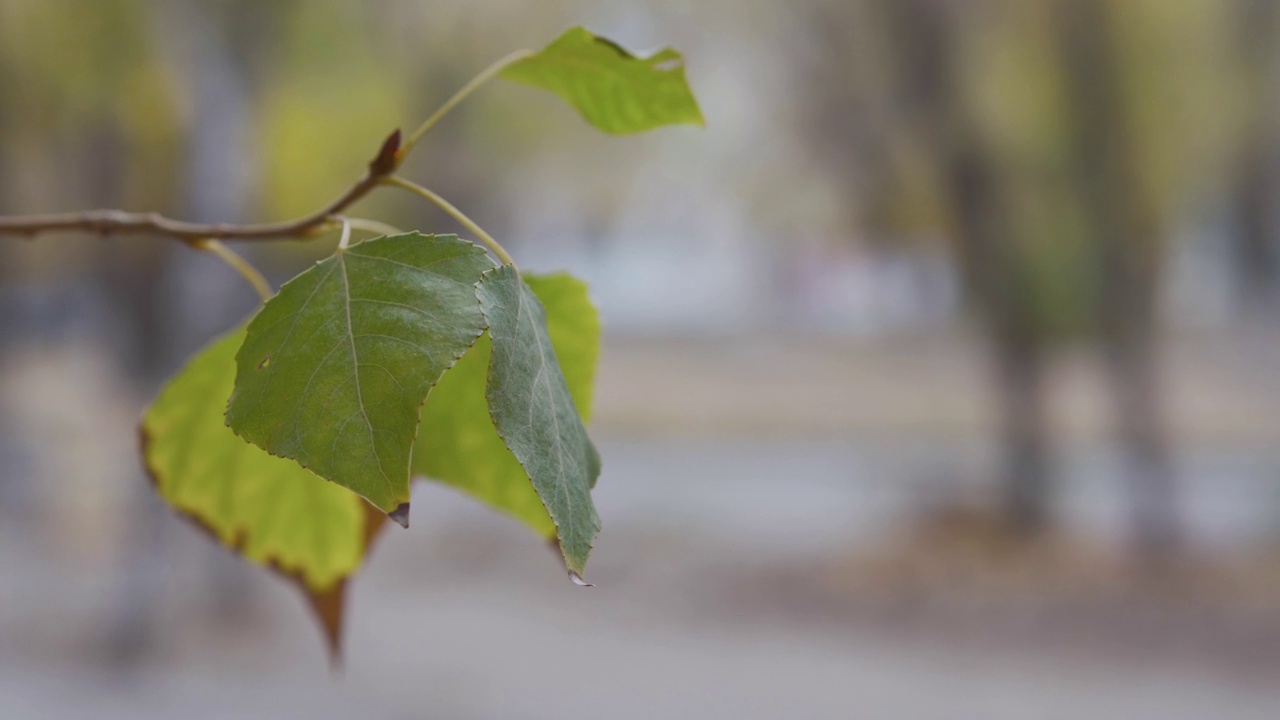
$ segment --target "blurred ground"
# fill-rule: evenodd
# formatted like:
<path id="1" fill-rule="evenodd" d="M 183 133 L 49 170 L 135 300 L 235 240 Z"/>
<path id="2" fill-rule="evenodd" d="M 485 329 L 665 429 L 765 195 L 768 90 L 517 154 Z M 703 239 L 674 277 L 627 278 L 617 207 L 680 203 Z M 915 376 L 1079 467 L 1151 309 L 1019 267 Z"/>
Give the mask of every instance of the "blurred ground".
<path id="1" fill-rule="evenodd" d="M 980 440 L 995 432 L 989 359 L 971 334 L 956 332 L 866 338 L 812 338 L 775 335 L 688 340 L 612 339 L 601 374 L 597 423 L 604 428 L 629 433 L 736 434 L 844 438 L 852 434 L 923 435 L 933 439 Z M 1264 448 L 1280 443 L 1280 426 L 1269 421 L 1280 398 L 1280 382 L 1274 378 L 1272 361 L 1280 360 L 1280 342 L 1264 334 L 1218 332 L 1173 337 L 1162 345 L 1166 374 L 1163 384 L 1174 429 L 1180 442 Z M 1106 439 L 1111 405 L 1096 355 L 1086 348 L 1058 353 L 1051 373 L 1055 431 L 1066 443 L 1095 443 Z"/>
<path id="2" fill-rule="evenodd" d="M 519 528 L 441 487 L 418 487 L 413 531 L 388 533 L 354 587 L 345 677 L 330 679 L 317 636 L 293 591 L 256 569 L 245 569 L 168 515 L 153 538 L 121 522 L 146 489 L 125 457 L 142 399 L 116 393 L 111 375 L 68 371 L 91 347 L 47 347 L 36 362 L 14 355 L 2 374 L 10 424 L 4 462 L 65 487 L 4 486 L 0 525 L 0 717 L 232 717 L 647 718 L 656 717 L 1269 718 L 1280 701 L 1280 606 L 1275 569 L 1239 571 L 1275 543 L 1279 505 L 1272 482 L 1280 462 L 1264 416 L 1274 402 L 1250 388 L 1249 363 L 1225 350 L 1242 344 L 1183 340 L 1170 346 L 1181 476 L 1197 559 L 1161 578 L 1143 579 L 1123 570 L 1121 497 L 1097 407 L 1105 404 L 1085 354 L 1062 357 L 1057 397 L 1065 442 L 1059 537 L 1010 552 L 983 529 L 980 511 L 994 452 L 987 442 L 982 355 L 962 336 L 881 343 L 624 341 L 609 345 L 601 372 L 597 426 L 607 467 L 596 494 L 606 526 L 590 568 L 596 589 L 574 588 L 551 553 Z M 25 441 L 56 438 L 58 452 L 34 457 Z M 146 621 L 145 643 L 130 644 L 129 623 Z M 645 390 L 662 382 L 664 403 Z"/>

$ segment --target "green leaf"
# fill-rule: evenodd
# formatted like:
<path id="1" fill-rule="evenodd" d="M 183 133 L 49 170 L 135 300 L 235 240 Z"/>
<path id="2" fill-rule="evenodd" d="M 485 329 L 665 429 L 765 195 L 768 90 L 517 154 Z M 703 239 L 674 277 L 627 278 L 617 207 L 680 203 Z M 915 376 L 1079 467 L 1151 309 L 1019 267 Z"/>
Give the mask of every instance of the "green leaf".
<path id="1" fill-rule="evenodd" d="M 587 121 L 604 132 L 621 134 L 641 132 L 672 124 L 689 124 L 704 125 L 702 114 L 686 80 L 683 58 L 677 51 L 667 48 L 645 58 L 637 57 L 611 41 L 595 35 L 582 27 L 571 29 L 541 51 L 512 65 L 501 73 L 503 78 L 556 93 L 578 110 Z"/>
<path id="2" fill-rule="evenodd" d="M 251 322 L 237 359 L 235 390 L 226 411 L 227 422 L 237 434 L 275 455 L 291 458 L 317 474 L 358 493 L 408 527 L 410 460 L 421 406 L 431 388 L 484 331 L 485 321 L 476 302 L 474 285 L 493 263 L 479 247 L 452 237 L 409 233 L 367 241 L 337 253 L 287 283 Z"/>
<path id="3" fill-rule="evenodd" d="M 242 327 L 219 338 L 192 359 L 182 371 L 169 382 L 146 413 L 140 429 L 144 460 L 158 492 L 173 508 L 247 560 L 267 566 L 301 588 L 316 611 L 333 654 L 339 651 L 345 581 L 360 565 L 374 535 L 383 525 L 386 518 L 350 491 L 316 477 L 290 460 L 273 457 L 239 438 L 225 425 L 222 409 L 233 388 L 235 373 L 234 355 L 245 335 Z"/>
<path id="4" fill-rule="evenodd" d="M 507 265 L 486 273 L 476 289 L 492 340 L 486 396 L 490 414 L 499 435 L 522 466 L 554 522 L 567 569 L 576 577 L 580 577 L 601 524 L 589 494 L 600 469 L 600 458 L 589 438 L 551 343 L 545 311 L 534 292 L 521 279 L 514 267 Z"/>
<path id="5" fill-rule="evenodd" d="M 414 471 L 465 491 L 485 503 L 524 522 L 543 538 L 556 539 L 556 528 L 523 468 L 504 444 L 492 422 L 484 395 L 492 343 L 487 332 L 434 388 L 423 409 L 418 443 L 414 450 Z M 541 276 L 525 275 L 524 279 L 544 306 L 549 336 L 575 406 L 585 423 L 589 417 L 601 330 L 598 315 L 588 296 L 586 285 L 565 273 Z"/>

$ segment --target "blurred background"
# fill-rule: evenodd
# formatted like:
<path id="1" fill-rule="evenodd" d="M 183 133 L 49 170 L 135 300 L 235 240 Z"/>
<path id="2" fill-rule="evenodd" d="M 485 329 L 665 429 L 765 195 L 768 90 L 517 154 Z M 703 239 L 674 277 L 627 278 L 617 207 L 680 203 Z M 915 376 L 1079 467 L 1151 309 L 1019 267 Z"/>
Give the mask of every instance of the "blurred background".
<path id="1" fill-rule="evenodd" d="M 521 527 L 436 484 L 415 488 L 414 530 L 385 536 L 350 593 L 347 672 L 333 678 L 300 597 L 259 568 L 244 565 L 169 514 L 152 495 L 136 458 L 135 423 L 147 401 L 188 354 L 253 310 L 256 295 L 222 264 L 163 239 L 0 238 L 0 718 L 112 717 L 761 718 L 1274 718 L 1280 705 L 1280 87 L 1280 5 L 1272 0 L 668 0 L 284 1 L 0 0 L 0 214 L 115 207 L 206 221 L 280 219 L 311 211 L 347 187 L 393 127 L 411 128 L 489 61 L 582 23 L 630 48 L 679 47 L 709 125 L 614 139 L 595 132 L 552 96 L 501 82 L 485 89 L 431 133 L 404 171 L 450 198 L 535 270 L 567 269 L 589 280 L 607 325 L 593 430 L 606 460 L 596 497 L 605 525 L 591 564 L 592 591 L 572 587 L 552 554 Z M 368 198 L 352 214 L 428 231 L 459 231 L 451 221 L 397 193 Z M 330 252 L 335 238 L 241 248 L 279 283 Z"/>

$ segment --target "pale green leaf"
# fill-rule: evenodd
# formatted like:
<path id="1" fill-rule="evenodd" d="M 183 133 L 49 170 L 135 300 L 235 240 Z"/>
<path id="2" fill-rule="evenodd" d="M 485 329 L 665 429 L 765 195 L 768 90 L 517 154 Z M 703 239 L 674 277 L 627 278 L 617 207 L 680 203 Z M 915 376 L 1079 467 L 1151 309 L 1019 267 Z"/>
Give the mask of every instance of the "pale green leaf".
<path id="1" fill-rule="evenodd" d="M 545 311 L 549 336 L 570 392 L 584 423 L 589 423 L 593 403 L 595 374 L 600 352 L 601 324 L 598 313 L 590 298 L 587 285 L 567 273 L 525 274 L 522 277 L 541 303 Z"/>
<path id="2" fill-rule="evenodd" d="M 571 29 L 541 51 L 503 70 L 502 78 L 554 92 L 577 109 L 588 122 L 606 132 L 622 134 L 641 132 L 672 124 L 704 124 L 702 114 L 686 80 L 683 57 L 675 50 L 664 49 L 648 57 L 637 57 L 611 41 L 595 35 L 582 27 Z"/>
<path id="3" fill-rule="evenodd" d="M 418 442 L 414 450 L 414 471 L 463 490 L 492 507 L 523 521 L 542 537 L 554 540 L 557 530 L 525 471 L 497 434 L 486 403 L 485 389 L 492 345 L 487 333 L 444 377 L 433 390 L 424 406 Z M 549 337 L 575 405 L 584 422 L 589 418 L 595 370 L 599 352 L 600 322 L 583 283 L 566 274 L 523 276 L 545 309 Z"/>
<path id="4" fill-rule="evenodd" d="M 317 477 L 290 460 L 274 457 L 240 439 L 225 424 L 222 410 L 235 382 L 234 356 L 244 337 L 243 327 L 220 337 L 192 359 L 166 386 L 145 414 L 141 428 L 144 459 L 159 495 L 175 509 L 249 561 L 267 566 L 300 585 L 317 611 L 331 646 L 336 652 L 340 630 L 344 582 L 360 565 L 373 534 L 386 518 L 352 492 Z"/>
<path id="5" fill-rule="evenodd" d="M 589 492 L 600 469 L 600 458 L 588 436 L 548 334 L 546 313 L 537 297 L 512 266 L 504 266 L 486 273 L 476 289 L 492 340 L 486 396 L 490 414 L 499 435 L 522 466 L 554 522 L 567 569 L 580 576 L 601 524 Z"/>
<path id="6" fill-rule="evenodd" d="M 227 423 L 241 436 L 273 454 L 291 458 L 317 474 L 357 492 L 407 527 L 411 451 L 423 402 L 431 388 L 484 331 L 485 321 L 476 302 L 474 285 L 493 264 L 480 248 L 451 236 L 431 236 L 409 233 L 367 241 L 336 253 L 286 284 L 253 319 L 238 355 L 235 388 L 226 412 Z"/>

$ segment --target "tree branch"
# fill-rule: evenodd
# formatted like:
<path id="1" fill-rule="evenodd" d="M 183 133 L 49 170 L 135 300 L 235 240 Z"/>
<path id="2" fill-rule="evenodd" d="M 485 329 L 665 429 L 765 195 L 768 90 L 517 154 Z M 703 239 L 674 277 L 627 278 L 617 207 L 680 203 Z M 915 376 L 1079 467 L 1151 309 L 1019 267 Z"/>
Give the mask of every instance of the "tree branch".
<path id="1" fill-rule="evenodd" d="M 273 223 L 247 224 L 204 224 L 172 219 L 156 213 L 131 213 L 115 210 L 105 210 L 39 215 L 0 216 L 0 235 L 17 235 L 31 237 L 45 233 L 71 231 L 85 232 L 106 236 L 122 234 L 164 236 L 191 242 L 208 239 L 259 240 L 310 236 L 335 220 L 335 216 L 362 198 L 395 170 L 399 163 L 400 135 L 398 128 L 386 139 L 364 175 L 341 195 L 320 210 L 293 220 Z"/>

